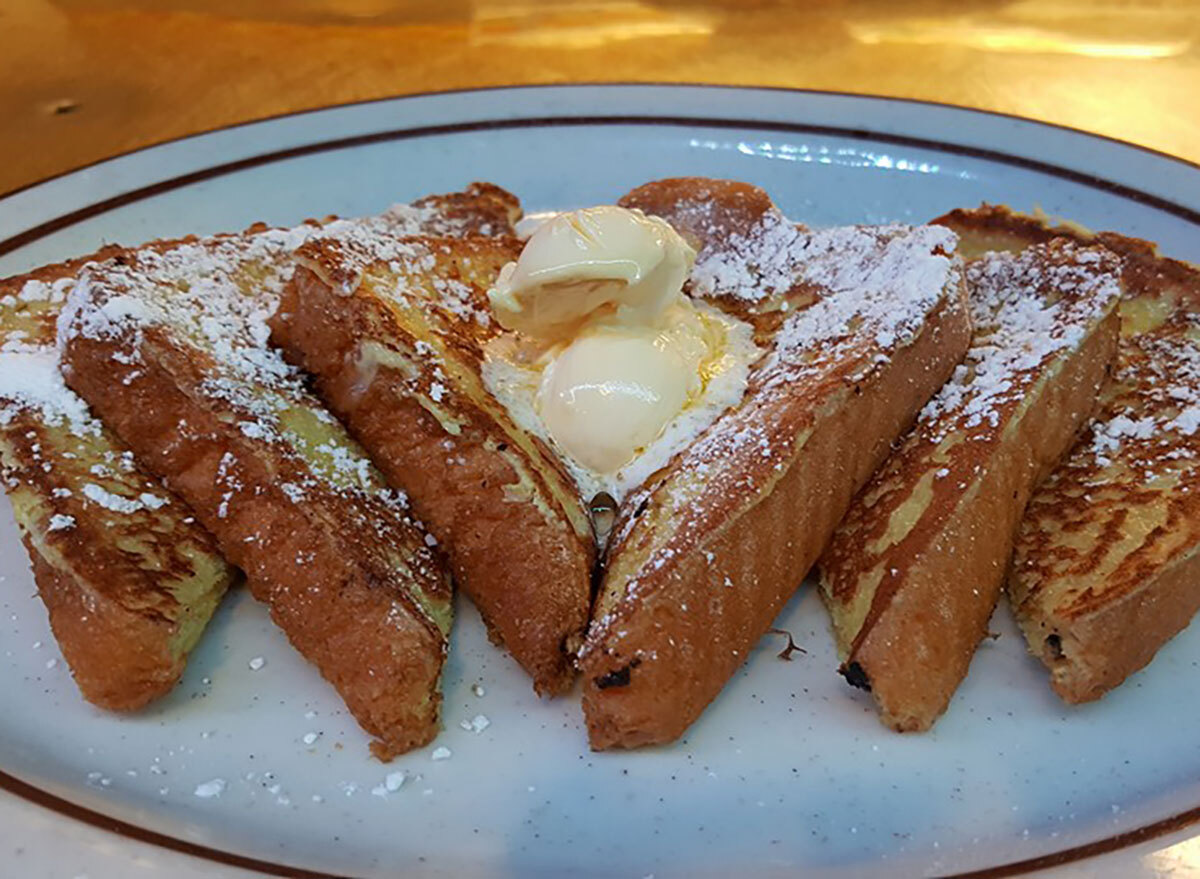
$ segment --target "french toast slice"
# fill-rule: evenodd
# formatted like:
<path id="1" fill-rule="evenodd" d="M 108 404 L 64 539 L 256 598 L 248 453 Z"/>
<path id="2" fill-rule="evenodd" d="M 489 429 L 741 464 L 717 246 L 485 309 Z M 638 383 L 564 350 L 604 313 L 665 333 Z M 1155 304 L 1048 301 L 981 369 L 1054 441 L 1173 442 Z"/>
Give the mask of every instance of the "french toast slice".
<path id="1" fill-rule="evenodd" d="M 1109 233 L 1091 233 L 1076 226 L 1052 226 L 1043 218 L 1015 215 L 1003 208 L 986 206 L 975 211 L 955 211 L 943 219 L 977 250 L 1011 249 L 1026 240 L 1062 239 L 1102 244 L 1120 256 L 1125 289 L 1120 307 L 1121 329 L 1112 378 L 1102 391 L 1099 411 L 1068 455 L 1035 492 L 1020 527 L 1007 588 L 1009 600 L 1031 650 L 1049 669 L 1054 690 L 1069 704 L 1095 700 L 1150 662 L 1161 646 L 1187 625 L 1200 606 L 1200 294 L 1200 269 L 1159 255 L 1151 243 Z"/>
<path id="2" fill-rule="evenodd" d="M 592 625 L 579 659 L 584 682 L 583 706 L 593 749 L 666 743 L 680 736 L 720 691 L 800 583 L 858 489 L 962 357 L 971 336 L 954 233 L 937 226 L 848 227 L 809 232 L 786 221 L 760 189 L 740 183 L 685 178 L 646 184 L 620 201 L 669 221 L 699 251 L 688 292 L 751 322 L 766 353 L 752 369 L 745 397 L 625 501 L 613 530 Z"/>
<path id="3" fill-rule="evenodd" d="M 984 254 L 967 262 L 966 277 L 974 331 L 967 358 L 921 413 L 915 426 L 854 502 L 820 561 L 822 594 L 831 613 L 843 673 L 851 684 L 870 690 L 885 724 L 898 731 L 927 730 L 943 713 L 967 670 L 1000 594 L 1020 519 L 1035 487 L 1065 453 L 1092 412 L 1116 346 L 1120 284 L 1119 266 L 1108 250 L 1052 240 L 1013 252 Z"/>
<path id="4" fill-rule="evenodd" d="M 180 678 L 188 657 L 236 573 L 221 557 L 211 536 L 196 522 L 190 510 L 134 459 L 132 453 L 90 413 L 85 403 L 62 383 L 56 340 L 56 318 L 80 267 L 116 254 L 111 247 L 91 256 L 0 281 L 0 470 L 54 635 L 84 699 L 109 710 L 134 710 L 167 693 Z"/>
<path id="5" fill-rule="evenodd" d="M 519 427 L 488 390 L 483 379 L 484 345 L 501 330 L 491 318 L 486 293 L 506 262 L 517 259 L 522 245 L 512 236 L 398 238 L 384 230 L 342 228 L 313 238 L 299 250 L 297 269 L 275 325 L 275 341 L 316 377 L 320 395 L 367 449 L 392 483 L 405 487 L 417 513 L 446 550 L 457 583 L 473 599 L 492 636 L 529 673 L 539 694 L 555 694 L 567 689 L 575 676 L 572 661 L 588 622 L 595 548 L 591 525 L 578 492 L 551 451 L 536 437 Z"/>
<path id="6" fill-rule="evenodd" d="M 162 476 L 216 538 L 227 559 L 243 570 L 252 593 L 269 606 L 273 618 L 293 643 L 336 688 L 357 720 L 376 739 L 371 750 L 383 760 L 429 741 L 438 731 L 439 684 L 452 612 L 449 584 L 429 537 L 410 515 L 404 495 L 389 489 L 362 450 L 305 388 L 299 375 L 268 344 L 267 317 L 276 310 L 293 251 L 318 228 L 311 224 L 284 231 L 255 227 L 245 233 L 146 245 L 86 266 L 69 296 L 58 325 L 66 379 L 145 465 Z M 416 232 L 423 209 L 404 208 L 376 220 L 390 227 Z"/>

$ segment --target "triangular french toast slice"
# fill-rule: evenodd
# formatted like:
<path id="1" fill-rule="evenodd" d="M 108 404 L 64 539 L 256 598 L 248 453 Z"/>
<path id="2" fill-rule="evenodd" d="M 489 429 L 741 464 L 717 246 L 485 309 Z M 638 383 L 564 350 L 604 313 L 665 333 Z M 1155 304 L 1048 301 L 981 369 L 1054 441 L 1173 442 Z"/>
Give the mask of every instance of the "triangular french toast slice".
<path id="1" fill-rule="evenodd" d="M 56 340 L 56 321 L 67 291 L 82 265 L 116 255 L 117 247 L 90 256 L 0 281 L 0 470 L 53 632 L 83 697 L 103 709 L 134 710 L 170 691 L 236 572 L 221 557 L 211 536 L 196 522 L 190 510 L 134 459 L 132 453 L 90 413 L 85 403 L 62 383 Z"/>
<path id="2" fill-rule="evenodd" d="M 807 232 L 784 219 L 761 190 L 744 184 L 688 178 L 647 184 L 620 202 L 668 220 L 698 251 L 688 292 L 751 322 L 766 353 L 754 366 L 742 403 L 719 417 L 702 435 L 627 499 L 613 532 L 594 621 L 580 657 L 587 724 L 593 748 L 629 747 L 669 741 L 679 736 L 718 693 L 800 583 L 856 492 L 962 356 L 969 340 L 969 328 L 954 233 L 937 226 L 850 227 Z"/>
<path id="3" fill-rule="evenodd" d="M 831 614 L 843 672 L 850 683 L 871 691 L 885 724 L 899 731 L 927 730 L 946 708 L 964 676 L 1000 594 L 1020 519 L 1032 492 L 1072 443 L 1092 411 L 1115 349 L 1120 282 L 1117 262 L 1105 249 L 1060 241 L 1027 247 L 1015 253 L 985 254 L 967 262 L 966 277 L 974 331 L 966 361 L 922 411 L 915 426 L 854 502 L 820 561 L 822 593 Z"/>
<path id="4" fill-rule="evenodd" d="M 1033 653 L 1049 667 L 1053 687 L 1067 703 L 1095 700 L 1151 661 L 1161 646 L 1188 624 L 1200 606 L 1200 269 L 1159 255 L 1151 243 L 1109 233 L 1093 234 L 1076 226 L 1052 226 L 1043 218 L 1017 216 L 1004 208 L 985 206 L 975 211 L 956 211 L 943 218 L 973 250 L 1010 250 L 1036 240 L 1067 240 L 1102 244 L 1120 257 L 1125 290 L 1120 306 L 1121 332 L 1111 380 L 1102 391 L 1099 410 L 1068 455 L 1035 492 L 1020 527 L 1007 588 L 1011 606 Z"/>
<path id="5" fill-rule="evenodd" d="M 709 416 L 729 425 L 699 453 L 723 458 L 699 469 L 686 451 L 672 462 L 670 447 L 657 458 L 647 447 L 621 477 L 625 509 L 597 622 L 581 657 L 592 742 L 595 747 L 644 744 L 676 737 L 712 699 L 799 581 L 841 511 L 824 509 L 806 525 L 762 523 L 761 508 L 783 517 L 784 494 L 773 490 L 816 421 L 836 421 L 834 398 L 850 397 L 854 428 L 815 430 L 822 462 L 838 456 L 832 480 L 813 479 L 797 490 L 844 504 L 961 355 L 969 335 L 952 234 L 941 228 L 858 229 L 808 237 L 782 218 L 762 191 L 742 184 L 694 180 L 657 183 L 638 191 L 628 204 L 666 217 L 701 247 L 691 291 L 705 301 L 701 322 L 722 334 L 730 323 L 713 317 L 717 309 L 744 320 L 757 343 L 774 347 L 738 413 Z M 565 660 L 587 617 L 588 575 L 596 547 L 585 501 L 606 497 L 505 384 L 530 381 L 501 370 L 506 338 L 484 294 L 522 247 L 518 241 L 498 239 L 456 242 L 346 232 L 318 237 L 306 245 L 275 336 L 318 376 L 318 387 L 400 484 L 410 487 L 416 506 L 444 537 L 465 585 L 495 629 L 545 692 L 570 680 Z M 665 549 L 650 561 L 666 580 L 681 577 L 683 569 L 663 562 L 678 551 L 680 562 L 699 560 L 706 572 L 677 590 L 674 583 L 629 595 L 630 572 L 620 567 L 655 540 Z M 677 517 L 641 517 L 651 500 L 667 490 L 697 506 Z M 675 602 L 699 628 L 663 628 L 659 611 Z M 709 579 L 721 586 L 735 572 L 744 588 L 713 599 Z M 539 682 L 537 651 L 551 658 L 552 688 Z M 645 618 L 654 630 L 645 650 L 631 633 Z M 764 553 L 760 528 L 783 532 L 779 545 Z M 849 305 L 858 295 L 873 301 L 874 311 Z M 884 394 L 895 369 L 906 369 L 905 378 Z M 730 507 L 714 503 L 716 495 L 733 495 Z M 539 610 L 538 595 L 552 595 L 552 605 Z M 877 361 L 884 352 L 899 354 L 886 366 Z M 809 308 L 807 322 L 788 313 Z M 810 394 L 795 395 L 794 377 Z M 690 545 L 675 544 L 676 527 Z M 777 437 L 772 451 L 758 444 Z"/>
<path id="6" fill-rule="evenodd" d="M 595 551 L 591 524 L 578 491 L 548 447 L 521 427 L 487 389 L 483 378 L 484 346 L 501 331 L 490 315 L 485 293 L 505 264 L 517 258 L 522 244 L 510 235 L 452 239 L 432 236 L 401 238 L 380 229 L 346 226 L 312 238 L 297 254 L 298 267 L 275 326 L 275 340 L 316 377 L 319 393 L 369 451 L 392 483 L 406 487 L 416 510 L 445 548 L 458 584 L 471 596 L 495 641 L 503 643 L 544 695 L 564 691 L 574 678 L 572 659 L 587 626 Z"/>
<path id="7" fill-rule="evenodd" d="M 294 250 L 319 227 L 311 223 L 288 231 L 255 227 L 245 233 L 146 245 L 83 267 L 58 323 L 67 380 L 149 468 L 163 476 L 215 536 L 227 558 L 245 571 L 248 584 L 300 652 L 335 686 L 360 724 L 376 738 L 371 750 L 384 759 L 429 741 L 438 730 L 439 681 L 451 618 L 450 588 L 428 534 L 410 516 L 404 494 L 389 489 L 358 445 L 304 387 L 301 378 L 268 343 L 267 318 L 276 310 Z M 430 228 L 450 232 L 477 225 L 475 217 L 447 217 L 438 203 L 399 207 L 372 221 L 401 233 Z"/>

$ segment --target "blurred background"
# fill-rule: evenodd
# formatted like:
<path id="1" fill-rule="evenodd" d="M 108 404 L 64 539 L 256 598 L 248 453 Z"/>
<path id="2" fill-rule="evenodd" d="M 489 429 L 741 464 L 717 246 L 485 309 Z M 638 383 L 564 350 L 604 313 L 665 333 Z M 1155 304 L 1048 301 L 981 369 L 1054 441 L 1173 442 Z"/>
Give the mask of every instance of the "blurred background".
<path id="1" fill-rule="evenodd" d="M 925 99 L 1006 112 L 1079 127 L 1200 162 L 1200 116 L 1195 107 L 1200 78 L 1200 4 L 1192 0 L 984 0 L 887 2 L 734 0 L 526 0 L 0 0 L 0 193 L 109 155 L 194 132 L 275 114 L 391 95 L 490 85 L 584 81 L 667 81 L 802 87 Z"/>

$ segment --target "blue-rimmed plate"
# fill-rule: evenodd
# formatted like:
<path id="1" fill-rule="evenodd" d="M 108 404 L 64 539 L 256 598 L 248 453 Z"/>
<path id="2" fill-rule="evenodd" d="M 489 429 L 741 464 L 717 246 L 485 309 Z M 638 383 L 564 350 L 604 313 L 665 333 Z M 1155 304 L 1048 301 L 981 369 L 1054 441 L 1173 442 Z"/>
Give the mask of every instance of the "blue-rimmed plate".
<path id="1" fill-rule="evenodd" d="M 434 760 L 432 746 L 385 767 L 368 757 L 365 739 L 327 685 L 289 649 L 262 609 L 243 594 L 227 600 L 174 694 L 135 718 L 110 716 L 82 703 L 57 652 L 6 505 L 0 505 L 0 782 L 13 793 L 125 823 L 125 832 L 155 834 L 272 867 L 338 874 L 697 876 L 739 873 L 850 876 L 877 868 L 891 875 L 984 871 L 987 876 L 1104 851 L 1200 820 L 1200 626 L 1181 635 L 1146 670 L 1098 704 L 1070 710 L 1057 701 L 1003 610 L 947 715 L 930 735 L 900 737 L 881 728 L 869 704 L 839 679 L 823 610 L 813 591 L 803 587 L 778 620 L 808 652 L 782 662 L 780 638 L 769 635 L 702 719 L 676 745 L 631 753 L 589 753 L 576 698 L 540 703 L 509 659 L 488 646 L 476 614 L 463 604 L 446 675 L 445 759 Z M 684 175 L 735 177 L 764 185 L 788 214 L 811 224 L 927 219 L 952 208 L 992 200 L 1158 241 L 1169 255 L 1200 261 L 1200 170 L 1183 162 L 1074 131 L 943 106 L 819 93 L 679 86 L 579 86 L 463 92 L 347 106 L 236 127 L 140 151 L 36 185 L 0 200 L 0 276 L 91 250 L 104 241 L 128 242 L 330 214 L 355 215 L 483 178 L 510 188 L 533 210 L 606 202 L 649 178 Z M 0 854 L 13 850 L 24 826 L 19 816 L 0 830 Z M 43 846 L 26 855 L 45 865 L 82 855 Z M 128 868 L 117 842 L 91 871 Z M 0 803 L 16 816 L 43 814 L 7 798 Z"/>

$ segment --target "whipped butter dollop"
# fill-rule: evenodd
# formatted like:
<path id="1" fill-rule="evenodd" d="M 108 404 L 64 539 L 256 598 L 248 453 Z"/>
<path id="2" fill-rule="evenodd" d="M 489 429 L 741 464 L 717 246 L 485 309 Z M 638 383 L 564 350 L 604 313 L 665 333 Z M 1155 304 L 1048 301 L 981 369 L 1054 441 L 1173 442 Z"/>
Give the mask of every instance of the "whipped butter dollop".
<path id="1" fill-rule="evenodd" d="M 743 395 L 750 362 L 757 356 L 750 326 L 709 306 L 695 303 L 682 292 L 696 253 L 665 220 L 621 207 L 602 206 L 555 215 L 536 226 L 517 261 L 507 264 L 487 296 L 498 323 L 511 332 L 489 346 L 484 378 L 522 425 L 550 438 L 585 473 L 574 473 L 582 488 L 622 494 L 622 472 L 657 444 L 667 458 Z"/>
<path id="2" fill-rule="evenodd" d="M 518 260 L 503 267 L 495 287 L 487 293 L 493 310 L 501 326 L 537 338 L 556 340 L 571 335 L 590 317 L 617 316 L 625 325 L 660 323 L 661 313 L 681 295 L 683 284 L 695 261 L 695 252 L 667 222 L 637 210 L 602 206 L 557 215 L 542 222 L 530 236 Z"/>

